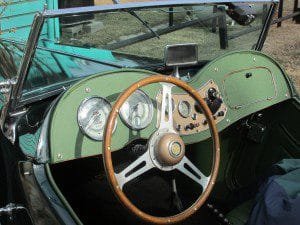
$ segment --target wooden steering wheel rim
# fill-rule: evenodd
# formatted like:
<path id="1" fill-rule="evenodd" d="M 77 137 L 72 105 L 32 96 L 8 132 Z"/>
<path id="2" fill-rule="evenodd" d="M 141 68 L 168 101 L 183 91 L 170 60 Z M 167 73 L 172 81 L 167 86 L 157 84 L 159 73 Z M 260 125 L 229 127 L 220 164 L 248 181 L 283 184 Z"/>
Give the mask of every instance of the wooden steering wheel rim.
<path id="1" fill-rule="evenodd" d="M 189 217 L 197 211 L 205 202 L 211 192 L 217 177 L 220 159 L 220 146 L 219 137 L 215 122 L 210 109 L 197 91 L 185 82 L 173 77 L 161 75 L 154 75 L 143 79 L 133 84 L 120 95 L 113 106 L 108 118 L 104 133 L 103 156 L 104 165 L 108 180 L 111 186 L 113 191 L 122 204 L 132 213 L 143 220 L 155 224 L 168 224 L 181 222 Z M 111 154 L 111 137 L 114 129 L 114 125 L 120 109 L 123 104 L 132 93 L 141 87 L 158 82 L 171 83 L 181 88 L 190 94 L 200 105 L 207 120 L 213 140 L 213 162 L 211 175 L 207 186 L 203 193 L 199 197 L 191 206 L 181 213 L 172 216 L 164 217 L 159 217 L 153 216 L 142 211 L 133 204 L 127 197 L 120 187 L 115 176 Z"/>

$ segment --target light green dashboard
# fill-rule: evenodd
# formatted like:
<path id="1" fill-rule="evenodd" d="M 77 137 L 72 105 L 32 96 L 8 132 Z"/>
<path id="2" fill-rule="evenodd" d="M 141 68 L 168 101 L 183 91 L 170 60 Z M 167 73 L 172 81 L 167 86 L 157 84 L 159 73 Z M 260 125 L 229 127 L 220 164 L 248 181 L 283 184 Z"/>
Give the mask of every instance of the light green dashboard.
<path id="1" fill-rule="evenodd" d="M 217 87 L 223 101 L 222 106 L 225 113 L 222 117 L 217 119 L 217 125 L 219 132 L 240 119 L 250 114 L 285 100 L 291 97 L 291 93 L 283 71 L 273 59 L 259 52 L 249 51 L 242 52 L 234 52 L 221 56 L 208 64 L 197 73 L 189 83 L 192 86 L 204 94 L 204 88 L 209 82 L 213 82 Z M 51 163 L 56 163 L 73 159 L 102 154 L 102 142 L 93 140 L 83 134 L 78 125 L 77 120 L 77 110 L 83 100 L 92 96 L 99 96 L 105 98 L 113 105 L 120 93 L 133 83 L 147 76 L 155 75 L 150 71 L 125 69 L 100 74 L 89 77 L 75 84 L 63 94 L 52 113 L 49 131 L 49 138 Z M 151 98 L 154 108 L 154 115 L 151 124 L 144 129 L 137 131 L 132 130 L 127 127 L 119 117 L 116 128 L 112 138 L 112 150 L 120 149 L 132 141 L 139 138 L 148 139 L 155 130 L 157 123 L 157 102 L 157 98 L 161 89 L 161 84 L 152 84 L 141 89 Z M 183 139 L 186 144 L 189 144 L 202 141 L 210 137 L 209 129 L 202 129 L 183 135 Z M 173 88 L 174 96 L 185 96 L 183 92 L 178 88 Z"/>

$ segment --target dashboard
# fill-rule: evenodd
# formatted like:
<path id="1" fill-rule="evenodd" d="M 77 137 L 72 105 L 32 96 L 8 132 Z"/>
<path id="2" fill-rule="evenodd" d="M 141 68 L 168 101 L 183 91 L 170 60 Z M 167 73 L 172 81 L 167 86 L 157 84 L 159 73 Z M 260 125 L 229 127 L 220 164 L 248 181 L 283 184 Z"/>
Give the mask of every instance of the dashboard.
<path id="1" fill-rule="evenodd" d="M 209 128 L 207 121 L 202 111 L 199 104 L 188 94 L 172 94 L 172 104 L 174 124 L 173 125 L 175 130 L 181 135 L 188 135 L 198 133 L 203 131 Z M 212 80 L 210 80 L 198 89 L 199 95 L 204 99 L 211 111 L 217 124 L 225 118 L 227 110 L 226 104 L 224 102 L 221 93 L 217 84 Z M 160 115 L 161 95 L 160 91 L 156 99 L 158 108 L 158 116 Z M 158 122 L 161 120 L 158 118 Z"/>
<path id="2" fill-rule="evenodd" d="M 282 70 L 275 61 L 260 52 L 248 51 L 234 52 L 222 56 L 212 61 L 202 68 L 188 83 L 198 91 L 211 110 L 219 131 L 223 130 L 233 123 L 250 114 L 285 100 L 290 97 L 290 90 Z M 150 71 L 130 69 L 120 69 L 113 71 L 91 76 L 75 84 L 64 93 L 51 111 L 49 129 L 50 162 L 55 163 L 102 154 L 102 148 L 103 132 L 107 118 L 112 106 L 121 92 L 140 79 L 156 74 Z M 162 95 L 162 84 L 156 83 L 141 88 L 129 97 L 122 107 L 117 118 L 112 138 L 112 151 L 120 150 L 129 143 L 137 139 L 148 139 L 156 130 L 160 120 L 160 110 Z M 174 128 L 182 137 L 186 145 L 202 141 L 210 137 L 209 127 L 200 107 L 190 95 L 177 87 L 172 87 L 172 104 Z"/>

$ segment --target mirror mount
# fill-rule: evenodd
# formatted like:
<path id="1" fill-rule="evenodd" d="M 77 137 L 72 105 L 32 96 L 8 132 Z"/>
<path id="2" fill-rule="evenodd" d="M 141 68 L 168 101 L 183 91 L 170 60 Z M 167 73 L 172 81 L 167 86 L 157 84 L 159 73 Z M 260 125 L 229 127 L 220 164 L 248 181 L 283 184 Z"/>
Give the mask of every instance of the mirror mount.
<path id="1" fill-rule="evenodd" d="M 172 75 L 173 76 L 180 79 L 179 67 L 183 66 L 196 65 L 198 62 L 198 45 L 193 43 L 187 43 L 189 44 L 185 44 L 167 45 L 165 48 L 165 55 L 164 59 L 166 68 L 167 67 L 173 67 L 174 69 Z"/>
<path id="2" fill-rule="evenodd" d="M 254 8 L 252 8 L 252 5 L 248 3 L 235 3 L 231 2 L 233 3 L 228 3 L 228 8 L 227 13 L 229 17 L 230 17 L 239 24 L 243 26 L 245 26 L 251 24 L 255 19 L 257 14 Z"/>

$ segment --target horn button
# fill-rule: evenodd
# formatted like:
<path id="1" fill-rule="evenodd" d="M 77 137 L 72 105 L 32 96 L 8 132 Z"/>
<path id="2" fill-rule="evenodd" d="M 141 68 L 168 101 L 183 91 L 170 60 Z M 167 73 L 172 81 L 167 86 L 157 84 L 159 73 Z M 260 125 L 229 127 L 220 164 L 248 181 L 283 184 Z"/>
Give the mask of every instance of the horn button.
<path id="1" fill-rule="evenodd" d="M 151 158 L 153 162 L 156 166 L 157 167 L 163 170 L 172 170 L 174 166 L 180 162 L 184 156 L 185 154 L 185 146 L 183 141 L 179 135 L 175 133 L 167 133 L 161 134 L 161 136 L 158 132 L 153 135 L 152 142 L 153 143 L 150 147 L 150 152 Z"/>

